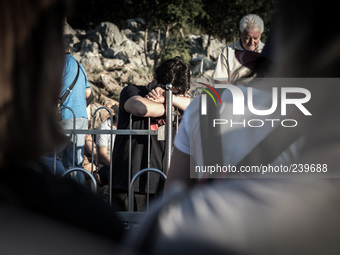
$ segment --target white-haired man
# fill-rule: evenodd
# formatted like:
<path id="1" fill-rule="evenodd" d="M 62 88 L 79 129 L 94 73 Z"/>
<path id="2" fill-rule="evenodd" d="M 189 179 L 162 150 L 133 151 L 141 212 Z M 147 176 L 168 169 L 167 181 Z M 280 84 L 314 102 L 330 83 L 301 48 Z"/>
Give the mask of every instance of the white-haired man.
<path id="1" fill-rule="evenodd" d="M 239 34 L 240 38 L 233 43 L 223 48 L 219 56 L 215 70 L 212 78 L 217 82 L 224 81 L 232 81 L 235 76 L 239 78 L 242 75 L 237 75 L 236 73 L 243 64 L 240 62 L 235 53 L 235 51 L 250 51 L 254 52 L 261 53 L 265 44 L 260 41 L 264 28 L 264 24 L 262 19 L 258 15 L 252 14 L 248 14 L 241 19 L 239 25 Z"/>

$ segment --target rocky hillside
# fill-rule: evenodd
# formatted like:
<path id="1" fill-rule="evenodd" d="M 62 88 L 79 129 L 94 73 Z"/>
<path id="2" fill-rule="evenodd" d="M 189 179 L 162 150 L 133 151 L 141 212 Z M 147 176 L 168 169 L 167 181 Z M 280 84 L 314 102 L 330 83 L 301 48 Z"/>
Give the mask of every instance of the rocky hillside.
<path id="1" fill-rule="evenodd" d="M 144 32 L 142 29 L 144 20 L 140 19 L 126 20 L 120 30 L 115 24 L 108 22 L 102 22 L 93 30 L 86 31 L 74 29 L 70 26 L 66 24 L 64 33 L 70 46 L 72 55 L 83 65 L 87 72 L 89 81 L 96 96 L 96 98 L 89 108 L 89 118 L 97 107 L 104 106 L 111 108 L 113 105 L 118 104 L 119 94 L 123 87 L 130 83 L 141 85 L 145 85 L 152 80 L 152 71 L 147 67 L 146 60 L 147 58 L 149 63 L 153 64 L 153 52 L 149 51 L 148 57 L 144 53 Z M 193 77 L 203 76 L 207 77 L 211 77 L 219 52 L 225 44 L 215 39 L 211 41 L 211 46 L 209 60 L 206 55 L 204 49 L 207 43 L 208 36 L 204 35 L 188 35 L 192 60 L 191 58 L 190 66 Z M 150 31 L 148 37 L 148 49 L 154 49 L 155 39 L 157 35 L 155 31 Z M 105 111 L 100 111 L 96 119 L 99 118 L 95 125 L 95 129 L 101 121 L 106 115 Z"/>

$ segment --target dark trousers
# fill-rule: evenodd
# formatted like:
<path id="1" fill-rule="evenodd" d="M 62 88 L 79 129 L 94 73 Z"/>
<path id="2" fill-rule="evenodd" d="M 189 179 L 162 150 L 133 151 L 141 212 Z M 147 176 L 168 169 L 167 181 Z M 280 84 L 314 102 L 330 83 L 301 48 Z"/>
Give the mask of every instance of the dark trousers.
<path id="1" fill-rule="evenodd" d="M 128 195 L 127 191 L 121 190 L 116 190 L 114 189 L 112 193 L 112 203 L 117 210 L 118 211 L 128 211 L 128 206 L 129 202 Z M 144 211 L 146 210 L 147 202 L 147 194 L 137 193 L 135 191 L 134 198 L 134 211 Z M 156 196 L 156 194 L 149 194 L 149 200 L 150 204 L 151 202 Z"/>

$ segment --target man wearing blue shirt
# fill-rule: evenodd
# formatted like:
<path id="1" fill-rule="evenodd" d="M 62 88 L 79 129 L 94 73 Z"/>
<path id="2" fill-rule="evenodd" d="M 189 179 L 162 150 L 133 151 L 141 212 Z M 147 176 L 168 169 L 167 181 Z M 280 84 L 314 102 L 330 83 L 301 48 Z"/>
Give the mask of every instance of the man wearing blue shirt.
<path id="1" fill-rule="evenodd" d="M 65 65 L 63 75 L 63 84 L 60 96 L 61 98 L 76 78 L 76 81 L 74 87 L 62 105 L 66 107 L 61 112 L 62 121 L 60 126 L 64 129 L 73 129 L 73 119 L 75 116 L 75 129 L 88 129 L 88 118 L 86 108 L 88 104 L 92 101 L 94 97 L 90 86 L 88 82 L 86 73 L 82 65 L 77 63 L 76 59 L 67 51 L 65 58 Z M 82 167 L 84 156 L 85 134 L 75 136 L 76 149 L 75 152 L 75 163 L 74 167 Z M 74 137 L 71 137 L 71 139 L 62 153 L 62 162 L 66 170 L 73 167 L 73 141 Z M 77 78 L 78 69 L 79 67 L 79 73 Z M 68 109 L 70 107 L 72 111 Z"/>

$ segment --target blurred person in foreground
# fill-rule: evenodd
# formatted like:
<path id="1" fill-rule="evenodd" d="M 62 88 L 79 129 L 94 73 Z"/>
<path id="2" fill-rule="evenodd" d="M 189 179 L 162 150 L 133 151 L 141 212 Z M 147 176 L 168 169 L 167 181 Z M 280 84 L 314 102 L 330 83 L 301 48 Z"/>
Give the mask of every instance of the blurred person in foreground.
<path id="1" fill-rule="evenodd" d="M 64 63 L 63 31 L 62 22 L 68 8 L 67 0 L 1 0 L 0 5 L 0 31 L 2 38 L 0 42 L 0 53 L 3 63 L 0 67 L 0 140 L 0 217 L 1 225 L 0 234 L 2 241 L 0 254 L 52 254 L 87 254 L 100 251 L 104 254 L 111 254 L 115 245 L 122 237 L 122 229 L 119 221 L 108 204 L 104 203 L 101 198 L 87 189 L 68 179 L 62 179 L 52 174 L 39 160 L 42 156 L 54 151 L 55 147 L 66 140 L 56 122 L 55 108 L 61 88 Z"/>

